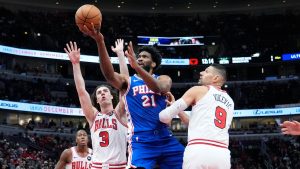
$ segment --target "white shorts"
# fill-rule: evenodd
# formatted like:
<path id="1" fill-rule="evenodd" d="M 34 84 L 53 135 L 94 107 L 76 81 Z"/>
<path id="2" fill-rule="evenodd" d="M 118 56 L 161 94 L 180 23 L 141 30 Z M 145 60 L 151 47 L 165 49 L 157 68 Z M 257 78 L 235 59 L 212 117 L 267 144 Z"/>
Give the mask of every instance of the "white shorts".
<path id="1" fill-rule="evenodd" d="M 184 154 L 183 165 L 183 169 L 229 169 L 231 168 L 230 157 L 230 152 L 231 151 L 226 148 L 222 148 L 208 145 L 198 144 L 193 144 L 195 145 L 190 145 L 186 147 Z"/>

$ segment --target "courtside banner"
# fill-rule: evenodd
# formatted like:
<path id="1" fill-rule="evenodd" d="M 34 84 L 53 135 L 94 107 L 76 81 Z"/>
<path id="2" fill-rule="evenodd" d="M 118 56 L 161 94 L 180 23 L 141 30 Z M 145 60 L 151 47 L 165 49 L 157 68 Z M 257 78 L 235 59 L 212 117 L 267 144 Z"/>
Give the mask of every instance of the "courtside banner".
<path id="1" fill-rule="evenodd" d="M 14 110 L 18 111 L 35 112 L 40 113 L 57 114 L 61 115 L 78 116 L 85 116 L 80 108 L 73 108 L 65 107 L 53 106 L 36 104 L 28 103 L 16 102 L 10 101 L 0 100 L 0 109 Z M 299 115 L 300 113 L 300 107 L 292 107 L 288 108 L 284 108 L 264 109 L 257 109 L 239 110 L 235 110 L 234 113 L 234 117 L 258 117 L 273 116 L 294 115 Z M 184 111 L 189 115 L 190 115 L 190 111 Z"/>
<path id="2" fill-rule="evenodd" d="M 18 111 L 33 112 L 41 113 L 56 114 L 60 115 L 79 116 L 84 116 L 83 112 L 82 111 L 80 108 L 74 108 L 64 107 L 45 105 L 36 104 L 26 103 L 16 102 L 0 100 L 0 109 L 14 110 Z"/>
<path id="3" fill-rule="evenodd" d="M 54 52 L 47 51 L 35 50 L 25 49 L 12 47 L 0 45 L 0 53 L 12 54 L 13 55 L 29 57 L 41 58 L 48 59 L 66 60 L 70 60 L 69 59 L 66 53 Z M 170 59 L 164 58 L 166 59 L 162 59 L 162 65 L 190 65 L 189 59 Z M 80 61 L 84 62 L 95 63 L 99 63 L 99 58 L 98 56 L 86 55 L 81 55 L 80 60 Z M 117 57 L 111 57 L 111 63 L 114 64 L 119 64 L 119 61 Z M 127 63 L 128 65 L 128 62 L 127 58 L 125 58 Z"/>
<path id="4" fill-rule="evenodd" d="M 257 109 L 239 110 L 235 110 L 234 113 L 234 117 L 256 117 L 273 116 L 278 116 L 289 115 L 300 114 L 300 107 L 292 107 L 288 108 L 282 108 L 264 109 Z"/>

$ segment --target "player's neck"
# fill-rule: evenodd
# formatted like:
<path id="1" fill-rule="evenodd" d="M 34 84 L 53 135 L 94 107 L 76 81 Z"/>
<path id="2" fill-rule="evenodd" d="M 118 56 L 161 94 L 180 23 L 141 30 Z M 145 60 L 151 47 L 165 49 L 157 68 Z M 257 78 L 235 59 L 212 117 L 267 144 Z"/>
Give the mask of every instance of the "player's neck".
<path id="1" fill-rule="evenodd" d="M 113 105 L 111 104 L 107 104 L 109 105 L 103 105 L 99 108 L 101 108 L 101 113 L 103 114 L 107 114 L 111 113 L 114 109 L 113 110 Z"/>
<path id="2" fill-rule="evenodd" d="M 150 71 L 146 71 L 151 75 L 153 75 L 153 73 L 152 68 Z M 137 73 L 136 75 L 140 78 L 142 79 L 141 75 Z"/>
<path id="3" fill-rule="evenodd" d="M 88 152 L 88 147 L 86 145 L 82 146 L 81 145 L 77 145 L 76 149 L 77 153 L 83 153 Z"/>

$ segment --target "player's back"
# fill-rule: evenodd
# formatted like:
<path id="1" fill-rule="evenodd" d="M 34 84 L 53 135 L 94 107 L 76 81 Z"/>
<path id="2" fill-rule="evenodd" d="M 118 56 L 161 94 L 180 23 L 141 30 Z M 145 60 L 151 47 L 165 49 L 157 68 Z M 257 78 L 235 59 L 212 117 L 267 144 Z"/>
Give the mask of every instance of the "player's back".
<path id="1" fill-rule="evenodd" d="M 83 157 L 78 154 L 76 150 L 76 146 L 70 148 L 72 153 L 72 161 L 66 165 L 66 169 L 90 169 L 91 165 L 92 153 L 92 149 L 89 148 L 88 151 L 90 152 L 86 155 L 88 156 Z"/>
<path id="2" fill-rule="evenodd" d="M 118 168 L 119 167 L 125 166 L 127 160 L 126 159 L 127 129 L 119 120 L 116 115 L 114 111 L 110 112 L 112 113 L 107 114 L 103 114 L 99 112 L 98 113 L 91 128 L 91 136 L 93 148 L 93 159 L 92 168 L 103 167 L 109 164 L 118 164 Z"/>
<path id="3" fill-rule="evenodd" d="M 199 100 L 196 103 L 192 108 L 189 124 L 188 133 L 188 145 L 195 144 L 203 144 L 210 145 L 227 148 L 229 143 L 229 137 L 228 130 L 230 126 L 233 117 L 234 109 L 234 103 L 230 96 L 224 91 L 217 88 L 213 86 L 207 86 L 209 89 L 207 93 Z"/>

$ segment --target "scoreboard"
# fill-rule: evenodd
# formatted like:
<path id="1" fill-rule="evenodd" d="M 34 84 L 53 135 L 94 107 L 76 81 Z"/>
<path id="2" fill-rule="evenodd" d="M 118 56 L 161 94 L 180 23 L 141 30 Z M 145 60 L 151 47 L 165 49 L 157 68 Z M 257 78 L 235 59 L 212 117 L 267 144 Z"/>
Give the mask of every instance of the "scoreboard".
<path id="1" fill-rule="evenodd" d="M 143 45 L 141 46 L 148 45 L 167 46 L 200 46 L 205 45 L 204 42 L 204 36 L 199 36 L 181 37 L 161 37 L 143 36 L 138 36 L 137 39 L 138 45 Z"/>

